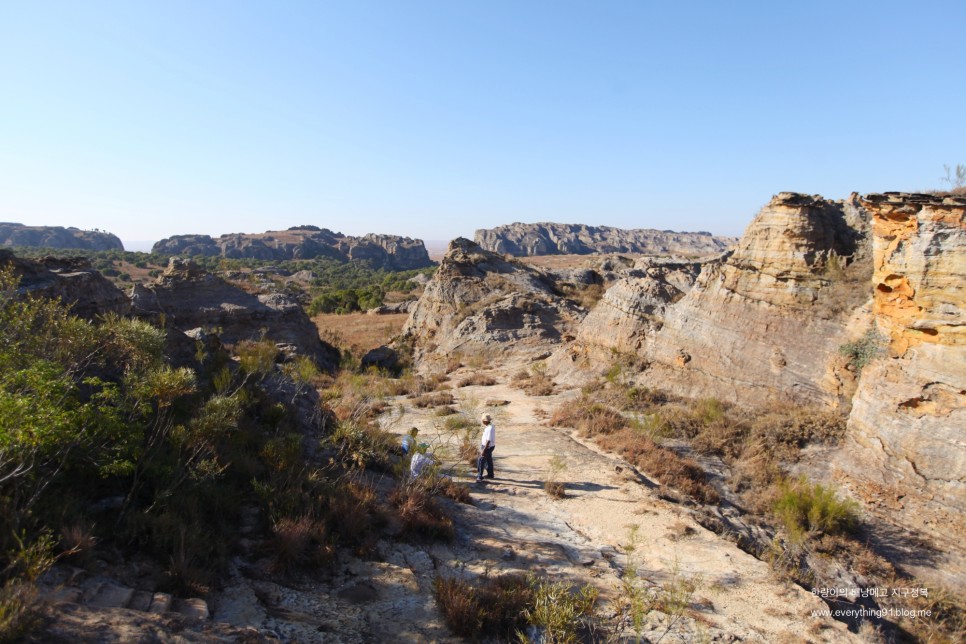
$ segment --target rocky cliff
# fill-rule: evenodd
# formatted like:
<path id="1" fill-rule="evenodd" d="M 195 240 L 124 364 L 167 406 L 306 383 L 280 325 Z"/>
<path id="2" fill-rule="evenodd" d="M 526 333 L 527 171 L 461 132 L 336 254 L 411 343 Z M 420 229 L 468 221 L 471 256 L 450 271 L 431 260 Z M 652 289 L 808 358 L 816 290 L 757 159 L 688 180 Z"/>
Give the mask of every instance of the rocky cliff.
<path id="1" fill-rule="evenodd" d="M 791 193 L 780 193 L 758 213 L 731 254 L 721 260 L 705 264 L 692 289 L 665 312 L 660 330 L 651 336 L 641 351 L 648 365 L 641 377 L 645 383 L 685 395 L 711 396 L 730 401 L 760 404 L 770 401 L 787 400 L 847 408 L 855 380 L 837 348 L 849 339 L 851 329 L 868 319 L 863 307 L 869 298 L 870 260 L 869 216 L 855 196 L 844 202 Z"/>
<path id="2" fill-rule="evenodd" d="M 252 295 L 203 270 L 189 260 L 172 258 L 167 269 L 153 282 L 143 286 L 135 285 L 132 294 L 134 313 L 144 316 L 164 319 L 165 323 L 185 333 L 196 329 L 214 330 L 222 342 L 229 345 L 245 340 L 256 340 L 262 337 L 274 341 L 285 354 L 307 355 L 313 358 L 320 367 L 330 372 L 335 370 L 339 360 L 338 350 L 320 340 L 317 329 L 297 302 L 285 295 L 279 294 Z"/>
<path id="3" fill-rule="evenodd" d="M 426 267 L 432 264 L 422 241 L 398 236 L 369 234 L 359 237 L 353 237 L 314 226 L 301 226 L 282 231 L 273 231 L 257 234 L 229 234 L 216 238 L 205 235 L 180 235 L 161 240 L 154 245 L 152 253 L 172 255 L 183 255 L 220 256 L 230 258 L 250 258 L 268 260 L 306 259 L 329 257 L 340 261 L 361 260 L 367 261 L 376 267 L 392 270 L 407 270 Z"/>
<path id="4" fill-rule="evenodd" d="M 108 313 L 126 314 L 130 309 L 130 302 L 125 294 L 93 268 L 87 258 L 60 258 L 46 257 L 39 260 L 28 260 L 15 257 L 10 251 L 0 249 L 0 266 L 11 265 L 15 273 L 21 280 L 19 287 L 20 293 L 60 300 L 71 307 L 71 313 L 90 320 Z"/>
<path id="5" fill-rule="evenodd" d="M 566 381 L 577 383 L 597 377 L 600 371 L 612 367 L 617 356 L 634 361 L 641 355 L 648 340 L 662 328 L 667 308 L 682 298 L 693 286 L 702 266 L 701 262 L 684 262 L 651 258 L 643 258 L 636 261 L 633 267 L 609 274 L 608 286 L 602 297 L 579 324 L 572 344 L 556 354 L 552 362 L 555 371 Z"/>
<path id="6" fill-rule="evenodd" d="M 487 251 L 470 240 L 459 238 L 452 242 L 436 273 L 428 284 L 403 330 L 403 335 L 414 343 L 417 363 L 443 359 L 454 352 L 496 354 L 512 351 L 516 354 L 540 355 L 559 345 L 584 313 L 572 302 L 562 297 L 551 274 L 536 268 L 505 260 L 501 255 Z"/>
<path id="7" fill-rule="evenodd" d="M 570 254 L 626 253 L 657 255 L 674 255 L 697 256 L 721 253 L 736 242 L 733 238 L 713 236 L 705 231 L 692 233 L 643 229 L 628 230 L 604 226 L 591 226 L 576 224 L 538 223 L 532 224 L 514 223 L 492 229 L 481 229 L 476 231 L 475 240 L 482 248 L 493 252 L 518 256 Z"/>
<path id="8" fill-rule="evenodd" d="M 966 535 L 966 323 L 966 197 L 944 198 L 889 193 L 864 197 L 860 204 L 872 213 L 874 237 L 873 314 L 881 343 L 880 354 L 863 369 L 851 412 L 845 444 L 837 463 L 856 494 L 917 530 L 924 530 L 943 540 L 960 544 Z"/>
<path id="9" fill-rule="evenodd" d="M 67 228 L 62 227 L 28 226 L 16 223 L 0 222 L 0 246 L 11 247 L 32 247 L 66 249 L 77 249 L 97 251 L 108 250 L 123 250 L 123 245 L 119 238 L 112 234 L 106 232 L 81 230 L 73 227 Z"/>

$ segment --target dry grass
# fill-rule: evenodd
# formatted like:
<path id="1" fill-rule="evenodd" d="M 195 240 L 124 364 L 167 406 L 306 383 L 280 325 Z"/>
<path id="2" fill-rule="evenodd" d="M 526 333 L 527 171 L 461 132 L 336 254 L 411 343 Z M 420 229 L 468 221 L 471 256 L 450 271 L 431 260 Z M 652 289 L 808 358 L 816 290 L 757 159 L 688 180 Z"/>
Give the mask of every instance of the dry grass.
<path id="1" fill-rule="evenodd" d="M 347 350 L 357 359 L 370 350 L 386 344 L 393 338 L 399 335 L 409 314 L 369 315 L 365 313 L 352 313 L 350 314 L 319 314 L 312 319 L 319 331 L 321 337 L 336 346 Z"/>
<path id="2" fill-rule="evenodd" d="M 535 396 L 547 396 L 552 395 L 555 391 L 555 385 L 550 377 L 542 373 L 532 375 L 528 380 L 523 383 L 522 388 L 528 395 Z"/>
<path id="3" fill-rule="evenodd" d="M 561 405 L 554 410 L 550 419 L 551 426 L 560 427 L 572 427 L 578 430 L 582 436 L 588 437 L 613 433 L 628 426 L 628 421 L 623 415 L 607 406 L 584 397 L 576 401 Z"/>
<path id="4" fill-rule="evenodd" d="M 275 523 L 272 530 L 273 536 L 270 543 L 273 571 L 285 575 L 291 574 L 304 569 L 308 566 L 320 566 L 331 560 L 334 550 L 327 538 L 327 529 L 325 523 L 308 516 L 303 516 L 295 519 L 284 518 Z"/>
<path id="5" fill-rule="evenodd" d="M 351 548 L 358 556 L 366 556 L 374 550 L 377 540 L 378 530 L 386 521 L 383 510 L 378 503 L 376 492 L 371 486 L 354 482 L 342 482 L 326 500 L 328 508 L 327 521 L 331 529 L 339 538 L 339 543 Z"/>
<path id="6" fill-rule="evenodd" d="M 587 310 L 592 309 L 600 300 L 603 296 L 606 288 L 600 284 L 591 284 L 583 287 L 571 288 L 565 289 L 565 295 L 581 307 Z"/>
<path id="7" fill-rule="evenodd" d="M 97 543 L 97 539 L 93 534 L 90 528 L 85 525 L 77 523 L 62 527 L 60 537 L 60 544 L 62 551 L 61 557 L 65 557 L 77 562 L 83 562 L 87 560 Z"/>
<path id="8" fill-rule="evenodd" d="M 656 443 L 649 437 L 640 431 L 632 429 L 623 429 L 616 432 L 600 436 L 597 440 L 602 447 L 619 453 L 628 461 L 658 479 L 661 483 L 705 504 L 717 504 L 720 500 L 719 494 L 708 482 L 704 472 L 698 463 Z"/>
<path id="9" fill-rule="evenodd" d="M 458 483 L 449 478 L 439 478 L 437 485 L 439 494 L 452 500 L 473 506 L 473 502 L 468 485 Z"/>
<path id="10" fill-rule="evenodd" d="M 484 374 L 476 373 L 459 380 L 457 386 L 459 387 L 476 386 L 492 386 L 497 384 L 497 380 L 491 376 Z"/>
<path id="11" fill-rule="evenodd" d="M 526 612 L 534 601 L 534 591 L 526 578 L 518 574 L 510 574 L 497 577 L 485 577 L 476 585 L 454 578 L 437 577 L 434 583 L 434 595 L 446 624 L 455 635 L 469 639 L 493 638 L 499 641 L 513 641 L 517 633 L 523 632 L 527 625 Z"/>
<path id="12" fill-rule="evenodd" d="M 422 408 L 448 406 L 454 404 L 455 400 L 452 394 L 445 392 L 435 392 L 422 394 L 412 399 L 413 407 Z"/>
<path id="13" fill-rule="evenodd" d="M 420 478 L 414 481 L 402 484 L 395 489 L 390 497 L 390 501 L 396 509 L 402 524 L 402 534 L 407 537 L 437 539 L 450 541 L 456 536 L 452 519 L 446 515 L 434 497 L 436 483 L 430 478 Z"/>
<path id="14" fill-rule="evenodd" d="M 566 485 L 562 482 L 549 480 L 544 483 L 544 489 L 547 494 L 553 498 L 558 499 L 562 499 L 566 497 Z"/>
<path id="15" fill-rule="evenodd" d="M 675 489 L 703 503 L 717 503 L 720 499 L 719 494 L 708 482 L 703 470 L 696 462 L 658 444 L 649 436 L 639 429 L 631 428 L 628 419 L 618 412 L 605 405 L 584 398 L 577 401 L 562 405 L 554 411 L 550 421 L 551 425 L 575 427 L 585 437 L 592 437 L 603 447 L 621 454 L 629 462 L 655 477 L 665 485 Z"/>

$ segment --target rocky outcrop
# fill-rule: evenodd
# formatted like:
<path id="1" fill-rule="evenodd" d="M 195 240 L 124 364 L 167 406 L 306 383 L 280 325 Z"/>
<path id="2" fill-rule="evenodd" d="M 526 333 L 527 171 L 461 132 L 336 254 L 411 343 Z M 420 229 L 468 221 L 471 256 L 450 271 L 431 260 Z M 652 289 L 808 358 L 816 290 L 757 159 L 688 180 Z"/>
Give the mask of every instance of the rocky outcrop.
<path id="1" fill-rule="evenodd" d="M 403 330 L 403 336 L 413 341 L 417 363 L 457 353 L 498 353 L 511 351 L 518 355 L 535 355 L 544 353 L 560 344 L 584 313 L 577 305 L 561 296 L 551 275 L 538 269 L 506 260 L 500 255 L 485 250 L 470 240 L 459 238 L 452 241 L 445 257 L 414 309 Z"/>
<path id="2" fill-rule="evenodd" d="M 794 193 L 780 193 L 759 212 L 732 253 L 721 260 L 706 264 L 694 285 L 680 301 L 666 309 L 660 330 L 651 336 L 642 351 L 648 366 L 640 378 L 647 384 L 685 395 L 717 397 L 727 401 L 761 404 L 781 399 L 847 408 L 855 382 L 837 348 L 848 339 L 853 328 L 867 322 L 868 312 L 861 309 L 868 299 L 871 271 L 868 214 L 855 195 L 843 203 Z"/>
<path id="3" fill-rule="evenodd" d="M 82 230 L 72 227 L 27 226 L 16 223 L 0 222 L 0 246 L 8 247 L 21 247 L 67 249 L 76 249 L 96 251 L 111 250 L 124 250 L 121 240 L 113 234 L 107 232 Z"/>
<path id="4" fill-rule="evenodd" d="M 94 269 L 87 258 L 62 258 L 46 257 L 39 260 L 32 260 L 15 257 L 10 251 L 0 249 L 0 266 L 11 265 L 16 275 L 20 277 L 19 293 L 57 299 L 70 306 L 72 314 L 91 320 L 106 313 L 126 314 L 130 309 L 130 302 L 126 295 Z"/>
<path id="5" fill-rule="evenodd" d="M 721 253 L 736 242 L 733 238 L 713 236 L 705 231 L 695 233 L 639 229 L 629 230 L 603 226 L 590 226 L 578 224 L 540 223 L 532 224 L 515 223 L 491 229 L 476 230 L 475 240 L 484 250 L 516 256 L 571 254 L 626 253 L 657 255 L 674 255 L 697 256 Z"/>
<path id="6" fill-rule="evenodd" d="M 966 198 L 887 193 L 867 196 L 860 202 L 873 216 L 874 244 L 873 311 L 883 353 L 862 370 L 838 467 L 857 495 L 897 518 L 916 531 L 924 531 L 961 549 L 966 529 L 966 313 Z"/>
<path id="7" fill-rule="evenodd" d="M 635 358 L 641 355 L 648 339 L 662 327 L 667 308 L 682 298 L 691 288 L 702 266 L 700 262 L 683 262 L 646 258 L 638 261 L 634 267 L 611 275 L 613 279 L 601 298 L 578 326 L 574 343 L 554 356 L 555 369 L 568 381 L 577 382 L 596 377 L 599 371 L 612 366 L 616 355 Z"/>
<path id="8" fill-rule="evenodd" d="M 327 257 L 342 261 L 358 260 L 367 262 L 375 267 L 393 270 L 410 270 L 433 265 L 421 240 L 389 235 L 368 234 L 361 237 L 353 237 L 314 226 L 301 226 L 282 231 L 271 231 L 259 234 L 247 234 L 235 233 L 213 238 L 207 235 L 180 235 L 161 240 L 154 245 L 152 252 L 159 254 L 191 256 L 220 256 L 228 258 L 249 258 L 273 261 Z"/>
<path id="9" fill-rule="evenodd" d="M 185 332 L 198 328 L 215 330 L 223 343 L 229 345 L 245 340 L 256 340 L 262 337 L 274 341 L 285 354 L 307 355 L 314 359 L 320 367 L 333 372 L 339 361 L 338 350 L 320 340 L 317 329 L 296 301 L 283 294 L 250 294 L 199 268 L 193 262 L 179 258 L 172 258 L 167 269 L 153 282 L 143 286 L 137 285 L 133 288 L 132 299 L 135 313 L 151 318 L 163 319 L 165 323 Z"/>

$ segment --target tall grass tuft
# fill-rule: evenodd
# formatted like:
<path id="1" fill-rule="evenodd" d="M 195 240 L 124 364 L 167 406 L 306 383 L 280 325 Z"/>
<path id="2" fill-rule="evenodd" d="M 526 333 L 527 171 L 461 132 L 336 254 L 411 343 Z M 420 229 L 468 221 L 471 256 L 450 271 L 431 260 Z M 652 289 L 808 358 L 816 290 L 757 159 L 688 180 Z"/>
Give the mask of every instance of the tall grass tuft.
<path id="1" fill-rule="evenodd" d="M 832 535 L 851 533 L 857 525 L 857 504 L 850 499 L 840 500 L 833 489 L 817 484 L 810 484 L 804 476 L 795 480 L 784 479 L 779 485 L 779 495 L 772 510 L 785 528 L 792 542 L 801 543 L 811 535 L 826 534 Z"/>

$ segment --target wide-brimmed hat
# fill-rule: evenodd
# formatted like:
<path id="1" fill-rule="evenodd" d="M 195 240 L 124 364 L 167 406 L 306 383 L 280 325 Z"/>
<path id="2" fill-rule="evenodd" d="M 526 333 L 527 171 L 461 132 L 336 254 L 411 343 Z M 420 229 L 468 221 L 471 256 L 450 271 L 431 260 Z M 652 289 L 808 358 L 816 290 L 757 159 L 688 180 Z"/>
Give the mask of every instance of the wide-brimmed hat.
<path id="1" fill-rule="evenodd" d="M 484 413 L 481 418 L 482 422 L 487 424 L 491 423 L 492 419 L 491 415 L 488 413 Z"/>

